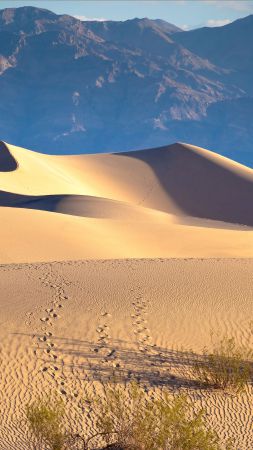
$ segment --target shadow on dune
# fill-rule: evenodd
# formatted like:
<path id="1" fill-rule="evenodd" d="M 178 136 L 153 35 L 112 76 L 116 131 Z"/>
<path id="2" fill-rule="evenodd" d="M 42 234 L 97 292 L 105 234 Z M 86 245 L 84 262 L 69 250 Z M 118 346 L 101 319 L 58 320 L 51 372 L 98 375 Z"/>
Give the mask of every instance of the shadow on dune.
<path id="1" fill-rule="evenodd" d="M 16 161 L 9 151 L 7 147 L 3 141 L 0 141 L 0 172 L 9 172 L 14 171 L 17 169 L 18 165 Z"/>
<path id="2" fill-rule="evenodd" d="M 5 191 L 0 191 L 0 206 L 16 208 L 32 209 L 37 210 L 60 213 L 62 214 L 101 219 L 107 218 L 114 219 L 120 219 L 139 218 L 143 216 L 143 213 L 136 207 L 123 202 L 118 201 L 105 198 L 91 196 L 63 194 L 55 195 L 48 195 L 34 196 L 22 195 Z"/>
<path id="3" fill-rule="evenodd" d="M 165 387 L 173 389 L 187 388 L 191 390 L 204 390 L 212 388 L 217 388 L 217 386 L 209 384 L 207 385 L 199 380 L 196 375 L 196 366 L 200 364 L 207 364 L 208 359 L 208 355 L 196 353 L 190 350 L 183 349 L 179 350 L 158 346 L 145 345 L 141 352 L 139 347 L 134 348 L 129 346 L 129 342 L 118 339 L 110 339 L 110 344 L 95 343 L 90 341 L 54 336 L 53 340 L 56 345 L 52 352 L 58 357 L 52 361 L 49 354 L 46 358 L 44 351 L 46 347 L 46 343 L 42 344 L 43 334 L 34 335 L 22 333 L 14 333 L 17 337 L 21 335 L 29 337 L 37 338 L 40 344 L 36 351 L 36 357 L 40 359 L 44 365 L 43 371 L 49 370 L 52 365 L 57 366 L 59 371 L 61 369 L 64 361 L 64 373 L 67 378 L 68 372 L 73 375 L 78 379 L 86 380 L 90 382 L 98 381 L 102 383 L 125 383 L 131 381 L 135 381 L 143 383 L 148 387 Z M 242 363 L 250 361 L 243 361 Z"/>
<path id="4" fill-rule="evenodd" d="M 209 157 L 197 152 L 183 144 L 174 144 L 169 146 L 139 151 L 120 153 L 120 155 L 138 159 L 149 165 L 153 171 L 167 194 L 180 209 L 187 215 L 204 219 L 208 219 L 249 226 L 253 226 L 253 210 L 252 206 L 253 198 L 253 173 L 245 175 L 243 169 L 238 168 L 232 170 L 230 163 L 220 164 L 218 159 L 215 154 L 209 160 Z"/>
<path id="5" fill-rule="evenodd" d="M 213 220 L 220 222 L 217 228 L 223 228 L 222 223 L 226 223 L 253 227 L 253 210 L 252 206 L 253 194 L 253 173 L 226 160 L 221 161 L 216 154 L 211 155 L 204 150 L 199 152 L 184 144 L 175 144 L 169 146 L 133 152 L 117 153 L 117 157 L 123 156 L 140 160 L 149 166 L 156 176 L 158 186 L 160 184 L 168 196 L 182 213 L 189 218 Z M 32 209 L 93 218 L 130 219 L 128 218 L 140 219 L 148 208 L 157 209 L 155 199 L 151 202 L 145 204 L 146 208 L 141 210 L 136 206 L 123 202 L 106 198 L 83 195 L 73 195 L 69 194 L 32 196 L 0 191 L 0 206 Z M 18 165 L 5 144 L 0 141 L 0 172 L 14 171 Z M 171 214 L 171 210 L 165 207 L 162 211 Z M 184 218 L 179 215 L 179 223 L 184 223 Z M 187 225 L 195 225 L 188 220 Z M 206 224 L 211 227 L 216 224 Z"/>
<path id="6" fill-rule="evenodd" d="M 192 370 L 200 356 L 189 351 L 170 349 L 158 346 L 152 347 L 147 346 L 146 352 L 138 349 L 129 348 L 129 343 L 122 340 L 114 339 L 110 341 L 110 344 L 100 344 L 88 341 L 54 336 L 53 342 L 57 345 L 53 352 L 57 357 L 53 363 L 49 354 L 47 358 L 44 353 L 45 346 L 40 341 L 40 346 L 36 352 L 36 356 L 43 362 L 45 371 L 49 369 L 52 364 L 58 366 L 59 371 L 61 368 L 62 360 L 64 360 L 64 372 L 67 377 L 69 372 L 78 378 L 90 381 L 98 381 L 102 383 L 124 383 L 133 380 L 144 383 L 152 387 L 159 387 L 165 386 L 169 388 L 176 388 L 187 387 L 190 389 L 200 389 L 204 387 L 193 376 Z M 36 337 L 38 341 L 44 336 L 37 333 Z M 21 334 L 31 337 L 31 334 Z M 105 353 L 112 355 L 105 357 Z M 73 362 L 68 362 L 73 358 Z M 20 332 L 15 335 L 19 336 Z"/>

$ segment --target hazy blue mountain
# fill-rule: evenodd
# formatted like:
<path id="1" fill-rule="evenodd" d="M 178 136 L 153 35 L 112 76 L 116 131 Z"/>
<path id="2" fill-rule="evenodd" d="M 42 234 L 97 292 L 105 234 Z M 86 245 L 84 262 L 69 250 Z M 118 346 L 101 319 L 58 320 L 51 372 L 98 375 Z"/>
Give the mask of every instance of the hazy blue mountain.
<path id="1" fill-rule="evenodd" d="M 231 27 L 249 23 L 249 17 L 225 27 L 184 32 L 163 20 L 135 19 L 122 22 L 83 22 L 67 15 L 58 15 L 46 10 L 30 7 L 0 10 L 0 86 L 1 92 L 0 115 L 0 137 L 8 142 L 48 153 L 65 153 L 119 151 L 168 144 L 175 141 L 185 141 L 213 149 L 248 164 L 253 164 L 253 153 L 251 144 L 253 103 L 251 96 L 251 88 L 247 83 L 250 77 L 252 62 L 252 40 L 245 49 L 245 39 L 239 38 L 245 56 L 243 66 L 232 61 L 237 51 L 232 43 L 230 48 L 226 33 L 231 34 Z M 222 41 L 216 44 L 216 57 L 213 43 L 215 34 L 223 32 L 226 45 L 227 62 L 222 64 L 221 53 Z M 194 37 L 197 32 L 205 33 L 198 38 Z M 245 33 L 250 37 L 250 27 Z"/>
<path id="2" fill-rule="evenodd" d="M 206 27 L 186 32 L 177 33 L 173 38 L 191 51 L 203 58 L 207 59 L 218 66 L 226 68 L 230 70 L 231 78 L 248 92 L 253 94 L 253 85 L 252 81 L 253 69 L 253 14 L 241 19 L 239 19 L 230 24 L 221 27 L 209 28 Z"/>
<path id="3" fill-rule="evenodd" d="M 167 55 L 168 49 L 168 45 L 173 42 L 170 37 L 171 34 L 182 31 L 179 28 L 162 20 L 151 20 L 147 18 L 139 19 L 134 19 L 121 22 L 110 21 L 100 22 L 90 22 L 89 27 L 92 31 L 105 40 L 125 47 L 129 49 L 140 49 L 146 53 L 150 53 L 162 56 L 163 55 Z"/>

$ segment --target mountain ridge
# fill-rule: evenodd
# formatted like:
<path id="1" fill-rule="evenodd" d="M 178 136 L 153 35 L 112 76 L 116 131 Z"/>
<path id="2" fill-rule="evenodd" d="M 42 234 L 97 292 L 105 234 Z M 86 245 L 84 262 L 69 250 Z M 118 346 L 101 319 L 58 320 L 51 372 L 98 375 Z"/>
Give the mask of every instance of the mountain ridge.
<path id="1" fill-rule="evenodd" d="M 250 140 L 252 125 L 247 119 L 252 110 L 251 94 L 247 87 L 246 78 L 251 76 L 229 67 L 223 67 L 197 49 L 191 50 L 191 43 L 181 43 L 196 30 L 185 32 L 164 21 L 144 18 L 118 22 L 83 21 L 67 15 L 58 15 L 47 10 L 29 7 L 0 10 L 0 87 L 2 92 L 0 134 L 3 140 L 48 153 L 67 153 L 119 151 L 164 145 L 176 141 L 185 141 L 209 148 L 216 148 L 222 153 L 249 165 L 253 164 Z"/>

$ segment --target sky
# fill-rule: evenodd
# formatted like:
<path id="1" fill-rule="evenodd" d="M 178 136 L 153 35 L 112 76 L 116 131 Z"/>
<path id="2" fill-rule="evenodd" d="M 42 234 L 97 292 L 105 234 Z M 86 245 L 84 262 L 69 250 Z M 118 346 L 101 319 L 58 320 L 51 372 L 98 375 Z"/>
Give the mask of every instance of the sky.
<path id="1" fill-rule="evenodd" d="M 230 23 L 230 22 L 253 13 L 253 0 L 167 0 L 108 0 L 13 0 L 0 0 L 0 9 L 13 7 L 26 6 L 35 6 L 48 9 L 58 14 L 67 14 L 78 17 L 82 20 L 125 20 L 137 17 L 141 18 L 146 17 L 153 19 L 163 19 L 180 27 L 186 30 L 203 26 L 221 26 Z"/>

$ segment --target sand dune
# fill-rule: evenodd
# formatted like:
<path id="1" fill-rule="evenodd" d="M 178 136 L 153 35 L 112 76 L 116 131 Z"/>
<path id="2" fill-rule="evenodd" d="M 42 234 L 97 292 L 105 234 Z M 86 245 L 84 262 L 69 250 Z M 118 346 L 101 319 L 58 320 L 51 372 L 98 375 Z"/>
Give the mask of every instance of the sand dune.
<path id="1" fill-rule="evenodd" d="M 82 195 L 58 194 L 53 195 L 29 196 L 12 193 L 4 191 L 0 192 L 0 205 L 9 207 L 54 212 L 77 216 L 100 218 L 118 219 L 126 218 L 126 220 L 144 220 L 151 216 L 153 212 L 145 208 L 132 205 L 128 203 L 105 198 Z"/>
<path id="2" fill-rule="evenodd" d="M 0 214 L 3 240 L 0 257 L 0 262 L 18 262 L 83 258 L 148 257 L 253 256 L 253 211 L 250 206 L 253 195 L 253 174 L 252 170 L 209 151 L 184 144 L 178 144 L 156 149 L 116 154 L 65 156 L 51 156 L 37 153 L 2 143 L 0 147 Z M 9 238 L 14 244 L 10 249 Z"/>

